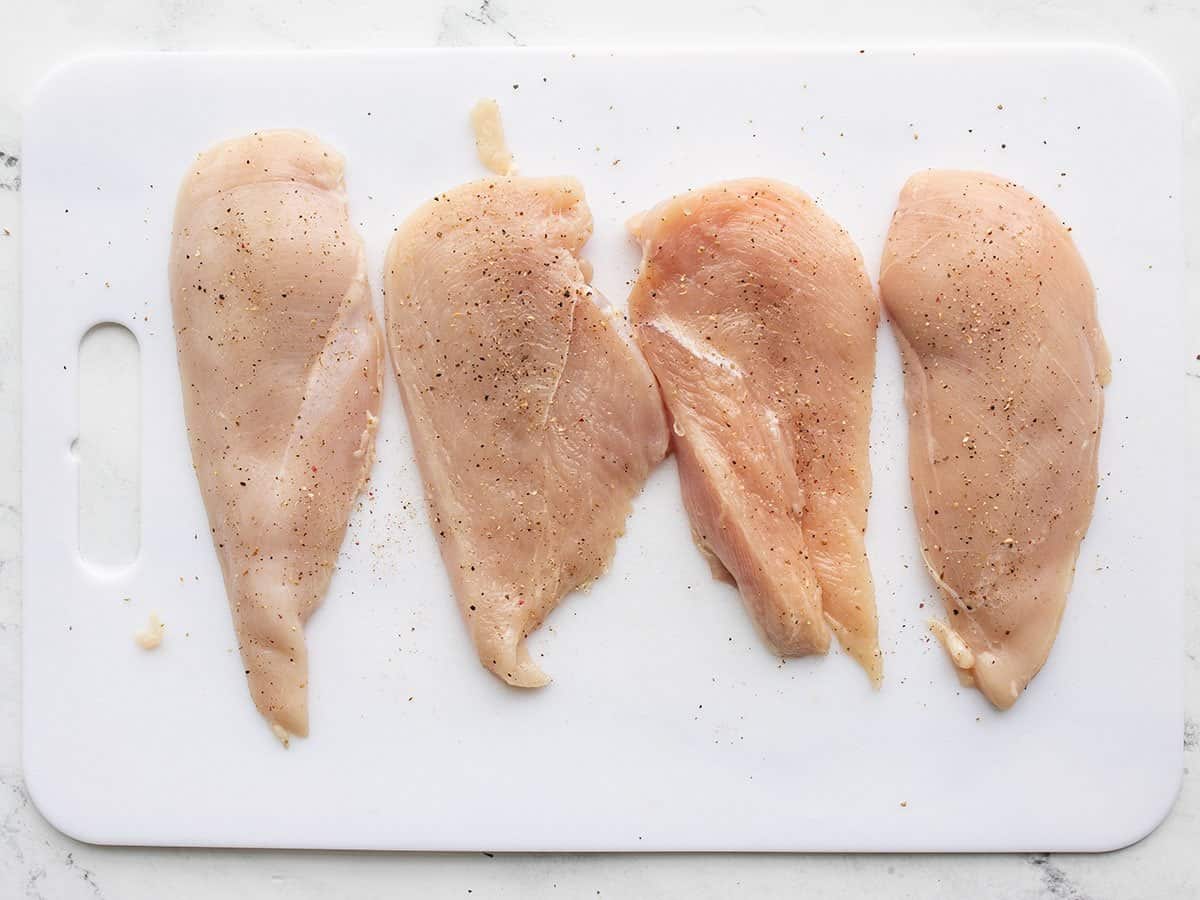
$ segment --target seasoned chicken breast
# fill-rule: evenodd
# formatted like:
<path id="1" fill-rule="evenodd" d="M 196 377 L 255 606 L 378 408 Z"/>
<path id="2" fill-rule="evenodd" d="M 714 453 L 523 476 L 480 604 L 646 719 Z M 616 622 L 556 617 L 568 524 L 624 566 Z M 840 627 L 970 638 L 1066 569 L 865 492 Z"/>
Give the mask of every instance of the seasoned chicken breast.
<path id="1" fill-rule="evenodd" d="M 857 249 L 846 233 L 799 190 L 764 178 L 718 184 L 670 199 L 630 223 L 645 253 L 629 305 L 636 336 L 661 386 L 671 418 L 684 500 L 696 541 L 719 577 L 732 578 L 771 646 L 784 656 L 826 652 L 832 631 L 877 684 L 881 676 L 873 586 L 864 543 L 870 488 L 868 439 L 878 306 Z"/>
<path id="2" fill-rule="evenodd" d="M 368 475 L 380 398 L 382 345 L 371 305 L 362 244 L 348 220 L 342 158 L 315 137 L 296 131 L 273 131 L 233 139 L 208 150 L 192 164 L 178 195 L 170 261 L 170 285 L 187 424 L 194 462 L 222 570 L 253 701 L 281 738 L 308 733 L 307 689 L 308 669 L 303 625 L 326 592 L 355 500 Z"/>
<path id="3" fill-rule="evenodd" d="M 548 680 L 526 651 L 524 640 L 568 592 L 595 579 L 607 567 L 635 496 L 667 448 L 665 418 L 652 375 L 613 314 L 598 302 L 578 255 L 593 225 L 580 183 L 571 178 L 496 178 L 465 184 L 426 203 L 402 225 L 389 248 L 385 270 L 387 335 L 443 558 L 481 662 L 508 684 L 536 688 Z"/>
<path id="4" fill-rule="evenodd" d="M 904 186 L 885 246 L 880 281 L 883 302 L 895 326 L 905 365 L 912 492 L 925 561 L 944 599 L 949 619 L 934 626 L 955 664 L 999 709 L 1011 706 L 1047 659 L 1060 623 L 1081 542 L 1091 518 L 1097 483 L 1097 454 L 1103 411 L 1102 387 L 1110 380 L 1110 360 L 1097 318 L 1093 285 L 1067 230 L 1045 204 L 1017 184 L 977 172 L 933 171 L 916 175 Z"/>

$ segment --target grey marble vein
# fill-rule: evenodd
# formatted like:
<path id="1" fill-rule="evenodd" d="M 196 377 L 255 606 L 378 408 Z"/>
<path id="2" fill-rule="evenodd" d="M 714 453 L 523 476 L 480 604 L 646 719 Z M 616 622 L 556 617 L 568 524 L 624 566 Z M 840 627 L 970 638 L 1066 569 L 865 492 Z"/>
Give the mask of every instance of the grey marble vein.
<path id="1" fill-rule="evenodd" d="M 1035 854 L 1029 857 L 1029 862 L 1040 871 L 1042 880 L 1043 896 L 1054 898 L 1058 900 L 1090 900 L 1087 894 L 1083 893 L 1072 881 L 1063 869 L 1053 861 L 1051 854 Z"/>
<path id="2" fill-rule="evenodd" d="M 30 819 L 37 816 L 19 775 L 9 772 L 0 774 L 0 788 L 6 801 L 4 816 L 0 823 L 0 848 L 4 851 L 0 866 L 0 878 L 5 874 L 4 863 L 23 866 L 23 878 L 19 881 L 24 897 L 34 900 L 54 900 L 66 896 L 83 896 L 79 889 L 86 888 L 86 895 L 103 899 L 104 895 L 92 870 L 75 860 L 75 851 L 60 844 L 55 833 L 39 836 L 29 827 Z"/>
<path id="3" fill-rule="evenodd" d="M 15 152 L 0 149 L 0 190 L 7 191 L 19 191 L 21 186 L 20 161 Z"/>
<path id="4" fill-rule="evenodd" d="M 435 39 L 435 46 L 471 46 L 484 44 L 507 43 L 520 47 L 523 43 L 507 24 L 508 14 L 503 8 L 488 0 L 483 0 L 478 7 L 467 9 L 452 5 L 443 9 L 440 20 L 440 26 Z"/>

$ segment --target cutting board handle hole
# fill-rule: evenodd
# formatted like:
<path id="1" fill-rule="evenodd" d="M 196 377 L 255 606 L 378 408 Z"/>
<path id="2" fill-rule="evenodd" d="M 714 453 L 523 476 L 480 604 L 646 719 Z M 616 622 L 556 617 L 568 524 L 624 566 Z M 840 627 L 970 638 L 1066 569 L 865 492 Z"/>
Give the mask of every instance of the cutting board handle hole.
<path id="1" fill-rule="evenodd" d="M 127 327 L 110 321 L 92 326 L 82 337 L 79 347 L 79 401 L 78 436 L 70 443 L 69 452 L 78 465 L 78 547 L 81 558 L 88 564 L 106 569 L 130 565 L 136 558 L 140 547 L 141 481 L 141 417 L 142 395 L 140 347 L 136 337 Z"/>

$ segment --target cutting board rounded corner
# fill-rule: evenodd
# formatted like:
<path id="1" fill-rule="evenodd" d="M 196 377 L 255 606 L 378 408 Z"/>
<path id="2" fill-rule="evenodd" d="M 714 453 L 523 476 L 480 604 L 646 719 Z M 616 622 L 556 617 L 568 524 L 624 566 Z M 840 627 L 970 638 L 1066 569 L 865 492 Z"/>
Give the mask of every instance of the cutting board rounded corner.
<path id="1" fill-rule="evenodd" d="M 1162 769 L 1161 777 L 1154 782 L 1155 793 L 1147 793 L 1143 807 L 1132 811 L 1114 826 L 1112 837 L 1098 836 L 1095 846 L 1087 847 L 1088 851 L 1102 853 L 1117 852 L 1133 846 L 1148 838 L 1166 821 L 1179 799 L 1183 785 L 1184 763 L 1181 749 L 1177 759 Z"/>
<path id="2" fill-rule="evenodd" d="M 1134 88 L 1141 82 L 1147 95 L 1159 93 L 1170 117 L 1182 127 L 1182 104 L 1178 87 L 1173 80 L 1159 64 L 1139 50 L 1128 46 L 1112 43 L 1099 43 L 1087 46 L 1100 57 L 1107 57 L 1106 61 L 1126 69 L 1128 73 L 1114 72 Z"/>
<path id="3" fill-rule="evenodd" d="M 26 792 L 32 805 L 45 821 L 57 831 L 73 840 L 92 845 L 111 845 L 112 841 L 103 838 L 103 829 L 97 830 L 83 820 L 83 812 L 72 804 L 67 788 L 57 781 L 61 774 L 52 770 L 43 771 L 40 763 L 33 763 L 38 758 L 29 752 L 28 741 L 23 748 L 22 778 Z"/>
<path id="4" fill-rule="evenodd" d="M 119 66 L 123 60 L 127 60 L 128 54 L 94 52 L 56 62 L 35 84 L 26 98 L 26 132 L 36 120 L 36 112 L 54 101 L 59 92 L 72 90 L 81 77 L 85 79 L 97 68 L 107 65 Z"/>

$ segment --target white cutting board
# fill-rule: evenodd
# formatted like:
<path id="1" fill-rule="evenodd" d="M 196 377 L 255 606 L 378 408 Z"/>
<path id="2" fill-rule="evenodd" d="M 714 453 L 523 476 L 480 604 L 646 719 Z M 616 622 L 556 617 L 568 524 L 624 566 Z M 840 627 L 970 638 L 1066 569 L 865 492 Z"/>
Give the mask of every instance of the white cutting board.
<path id="1" fill-rule="evenodd" d="M 1127 53 L 1093 47 L 708 52 L 424 51 L 288 55 L 140 55 L 87 60 L 60 69 L 39 90 L 27 120 L 24 160 L 24 761 L 35 803 L 58 828 L 89 842 L 149 844 L 500 850 L 1105 850 L 1139 839 L 1164 817 L 1181 778 L 1182 465 L 1180 119 L 1170 87 L 1154 69 Z M 376 293 L 383 251 L 397 223 L 432 194 L 481 175 L 466 122 L 469 106 L 480 96 L 497 96 L 523 173 L 579 175 L 597 221 L 588 250 L 601 291 L 622 302 L 639 257 L 622 230 L 628 216 L 668 195 L 721 178 L 767 174 L 801 185 L 852 233 L 874 275 L 897 191 L 910 172 L 932 166 L 988 169 L 1015 178 L 1045 199 L 1070 225 L 1095 278 L 1101 319 L 1116 359 L 1101 450 L 1102 486 L 1059 638 L 1046 668 L 1011 712 L 995 713 L 975 691 L 962 689 L 924 622 L 941 608 L 920 562 L 908 501 L 900 369 L 891 333 L 881 328 L 872 453 L 875 481 L 869 536 L 887 678 L 877 693 L 844 654 L 783 664 L 764 649 L 732 588 L 715 582 L 691 542 L 670 460 L 650 478 L 607 575 L 560 607 L 529 642 L 554 683 L 537 693 L 510 690 L 476 664 L 428 528 L 397 392 L 389 375 L 370 493 L 355 516 L 327 599 L 310 624 L 312 737 L 281 748 L 249 701 L 185 438 L 165 272 L 175 189 L 194 154 L 227 136 L 274 127 L 308 128 L 345 153 L 352 218 L 365 237 Z M 107 320 L 128 324 L 140 341 L 142 365 L 142 533 L 137 563 L 116 572 L 83 565 L 76 548 L 77 343 L 91 324 Z M 152 609 L 167 623 L 165 644 L 148 654 L 131 637 Z"/>

